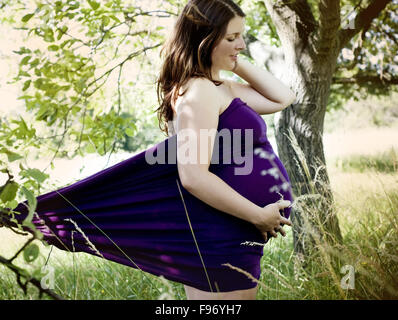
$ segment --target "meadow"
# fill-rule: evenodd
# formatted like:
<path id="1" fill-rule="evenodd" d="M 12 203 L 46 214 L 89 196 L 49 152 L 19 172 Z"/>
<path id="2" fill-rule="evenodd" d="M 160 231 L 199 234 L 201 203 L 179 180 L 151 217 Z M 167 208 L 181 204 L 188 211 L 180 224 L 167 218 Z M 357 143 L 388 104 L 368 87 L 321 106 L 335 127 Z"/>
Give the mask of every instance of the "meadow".
<path id="1" fill-rule="evenodd" d="M 375 102 L 364 101 L 349 105 L 344 110 L 327 115 L 324 138 L 327 167 L 333 192 L 335 206 L 344 241 L 339 247 L 331 248 L 325 243 L 318 243 L 320 254 L 313 257 L 305 268 L 298 266 L 293 249 L 293 236 L 290 228 L 286 228 L 287 236 L 273 239 L 265 246 L 261 263 L 262 269 L 257 300 L 287 299 L 398 299 L 398 117 L 397 106 L 386 103 L 382 105 L 384 113 L 375 112 Z M 36 242 L 40 247 L 40 257 L 29 265 L 19 256 L 15 264 L 37 273 L 47 264 L 55 269 L 55 292 L 68 299 L 100 299 L 143 300 L 172 299 L 185 300 L 186 296 L 182 285 L 84 253 L 68 253 Z M 0 299 L 39 299 L 38 290 L 29 285 L 26 296 L 17 284 L 15 274 L 0 264 Z M 27 239 L 4 228 L 0 228 L 0 255 L 9 259 Z M 337 268 L 330 263 L 337 255 L 341 264 Z M 349 285 L 346 281 L 348 272 L 352 272 Z M 43 299 L 50 299 L 43 294 Z"/>

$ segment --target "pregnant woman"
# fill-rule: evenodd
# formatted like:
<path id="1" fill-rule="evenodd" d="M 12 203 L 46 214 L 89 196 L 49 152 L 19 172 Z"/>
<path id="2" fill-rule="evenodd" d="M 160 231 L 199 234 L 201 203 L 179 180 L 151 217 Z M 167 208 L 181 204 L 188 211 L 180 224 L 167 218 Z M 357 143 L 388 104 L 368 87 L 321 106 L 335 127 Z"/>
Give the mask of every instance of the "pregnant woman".
<path id="1" fill-rule="evenodd" d="M 260 278 L 260 260 L 263 254 L 263 244 L 279 233 L 284 236 L 283 225 L 289 225 L 290 205 L 293 198 L 289 177 L 267 138 L 265 122 L 260 115 L 274 113 L 282 110 L 292 103 L 295 97 L 291 90 L 266 71 L 238 58 L 238 54 L 246 48 L 243 38 L 245 13 L 231 0 L 192 0 L 187 3 L 177 20 L 174 31 L 162 51 L 165 57 L 157 86 L 160 105 L 158 113 L 161 128 L 170 136 L 152 147 L 124 161 L 64 188 L 39 196 L 33 222 L 43 235 L 46 242 L 65 250 L 86 252 L 184 284 L 188 299 L 256 299 L 257 283 L 236 268 L 242 269 L 256 279 Z M 220 70 L 232 71 L 245 80 L 247 84 L 220 79 Z M 27 214 L 26 203 L 22 203 L 14 210 L 23 213 L 16 218 L 22 221 Z"/>

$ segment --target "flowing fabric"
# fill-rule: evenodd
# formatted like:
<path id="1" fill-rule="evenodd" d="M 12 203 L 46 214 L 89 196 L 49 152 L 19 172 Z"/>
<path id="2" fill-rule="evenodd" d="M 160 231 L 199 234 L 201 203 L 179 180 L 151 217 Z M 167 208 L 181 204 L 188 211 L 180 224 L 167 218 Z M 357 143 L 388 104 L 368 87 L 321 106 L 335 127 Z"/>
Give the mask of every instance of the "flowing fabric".
<path id="1" fill-rule="evenodd" d="M 159 276 L 206 291 L 221 292 L 253 288 L 258 284 L 234 267 L 242 269 L 258 280 L 260 276 L 260 260 L 263 254 L 264 240 L 259 230 L 251 223 L 214 208 L 194 196 L 183 187 L 179 178 L 176 161 L 177 136 L 173 135 L 139 154 L 68 186 L 37 197 L 37 207 L 33 223 L 43 235 L 46 242 L 63 250 L 88 253 Z M 219 162 L 210 164 L 209 171 L 218 176 L 240 194 L 261 207 L 283 198 L 293 201 L 289 177 L 283 165 L 274 152 L 266 136 L 267 127 L 262 117 L 239 98 L 235 98 L 219 117 L 216 140 L 228 141 L 228 137 L 224 136 L 220 139 L 221 133 L 252 129 L 252 145 L 240 135 L 234 135 L 233 143 L 240 148 L 239 153 L 252 160 L 251 172 L 243 172 L 248 165 L 237 158 L 237 150 L 226 147 L 221 142 L 214 145 L 212 161 L 217 154 Z M 19 204 L 15 211 L 22 212 L 16 219 L 21 222 L 27 215 L 26 202 Z M 284 208 L 283 216 L 289 218 L 290 208 Z"/>

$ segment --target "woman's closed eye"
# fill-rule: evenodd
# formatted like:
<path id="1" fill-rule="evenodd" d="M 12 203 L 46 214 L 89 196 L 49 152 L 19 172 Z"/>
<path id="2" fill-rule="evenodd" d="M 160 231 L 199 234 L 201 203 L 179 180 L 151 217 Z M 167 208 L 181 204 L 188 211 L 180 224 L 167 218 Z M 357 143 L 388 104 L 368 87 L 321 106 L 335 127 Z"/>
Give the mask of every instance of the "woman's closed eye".
<path id="1" fill-rule="evenodd" d="M 227 41 L 232 42 L 239 38 L 238 36 L 234 38 L 227 38 Z M 242 34 L 241 38 L 242 36 L 242 40 L 244 38 Z"/>

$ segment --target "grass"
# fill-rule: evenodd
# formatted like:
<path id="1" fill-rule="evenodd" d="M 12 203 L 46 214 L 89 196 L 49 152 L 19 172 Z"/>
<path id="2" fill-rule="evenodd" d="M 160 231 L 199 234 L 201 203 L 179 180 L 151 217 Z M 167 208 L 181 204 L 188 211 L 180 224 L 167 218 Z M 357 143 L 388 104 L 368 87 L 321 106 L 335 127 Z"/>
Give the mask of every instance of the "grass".
<path id="1" fill-rule="evenodd" d="M 84 253 L 69 253 L 53 248 L 50 255 L 51 248 L 37 241 L 41 253 L 38 259 L 28 266 L 20 256 L 15 263 L 33 272 L 40 272 L 48 259 L 48 265 L 54 268 L 55 273 L 54 291 L 68 299 L 98 299 L 145 300 L 161 298 L 170 291 L 170 298 L 185 299 L 185 294 L 181 284 L 164 281 L 160 278 L 143 272 L 106 260 Z M 0 299 L 38 299 L 38 289 L 29 286 L 28 294 L 24 297 L 23 291 L 16 285 L 15 275 L 0 264 Z M 2 230 L 1 234 L 2 238 L 16 238 L 7 230 Z M 9 258 L 14 251 L 10 249 L 7 256 L 2 249 L 1 254 Z M 24 241 L 19 237 L 14 243 L 17 248 L 17 241 L 21 246 Z M 45 271 L 42 276 L 49 274 Z"/>
<path id="2" fill-rule="evenodd" d="M 397 151 L 392 148 L 381 153 L 362 155 L 346 154 L 328 162 L 328 170 L 338 218 L 343 237 L 343 244 L 332 246 L 320 240 L 317 241 L 317 249 L 309 259 L 305 269 L 300 263 L 293 251 L 293 236 L 291 228 L 285 228 L 288 235 L 284 238 L 271 239 L 264 249 L 264 255 L 261 261 L 262 271 L 257 299 L 261 300 L 286 299 L 398 299 L 398 190 Z M 161 299 L 172 299 L 185 300 L 186 296 L 182 285 L 159 277 L 84 253 L 71 254 L 54 248 L 50 254 L 51 249 L 36 241 L 40 248 L 40 257 L 31 264 L 25 263 L 21 257 L 16 260 L 16 264 L 38 274 L 47 261 L 55 269 L 55 292 L 69 299 L 132 299 L 136 300 Z M 39 299 L 37 289 L 29 286 L 26 296 L 16 283 L 14 274 L 0 264 L 0 299 Z M 10 258 L 27 239 L 14 234 L 9 229 L 0 228 L 0 255 Z M 344 266 L 354 272 L 354 288 L 343 289 L 344 278 L 348 273 Z"/>
<path id="3" fill-rule="evenodd" d="M 379 173 L 373 167 L 366 172 L 339 171 L 339 167 L 331 167 L 331 184 L 334 194 L 338 216 L 343 236 L 343 245 L 338 248 L 338 255 L 341 261 L 340 267 L 328 268 L 324 256 L 315 256 L 306 268 L 297 269 L 292 245 L 293 241 L 291 229 L 287 228 L 287 236 L 271 239 L 264 250 L 264 255 L 261 261 L 262 271 L 257 299 L 398 299 L 398 293 L 398 210 L 398 176 L 397 172 Z M 49 257 L 50 249 L 37 241 L 41 249 L 41 255 L 33 264 L 28 265 L 19 257 L 16 263 L 32 271 L 41 269 L 49 256 L 48 264 L 55 268 L 55 291 L 68 299 L 136 299 L 140 300 L 155 299 L 186 299 L 185 293 L 181 284 L 159 278 L 149 274 L 90 255 L 83 253 L 67 253 L 54 248 Z M 16 284 L 14 275 L 0 264 L 0 299 L 39 299 L 36 288 L 30 287 L 26 296 Z M 23 237 L 15 235 L 8 230 L 1 229 L 1 238 L 9 240 L 0 244 L 0 254 L 9 258 L 24 241 Z M 339 268 L 344 265 L 352 266 L 355 273 L 355 289 L 341 289 L 341 280 L 347 272 L 341 273 Z M 330 261 L 335 253 L 326 243 L 320 243 L 326 253 L 326 259 Z"/>
<path id="4" fill-rule="evenodd" d="M 390 150 L 372 155 L 354 155 L 347 157 L 340 158 L 335 159 L 335 165 L 339 167 L 341 171 L 348 172 L 360 172 L 371 171 L 391 173 L 398 172 L 398 152 L 391 146 Z"/>

